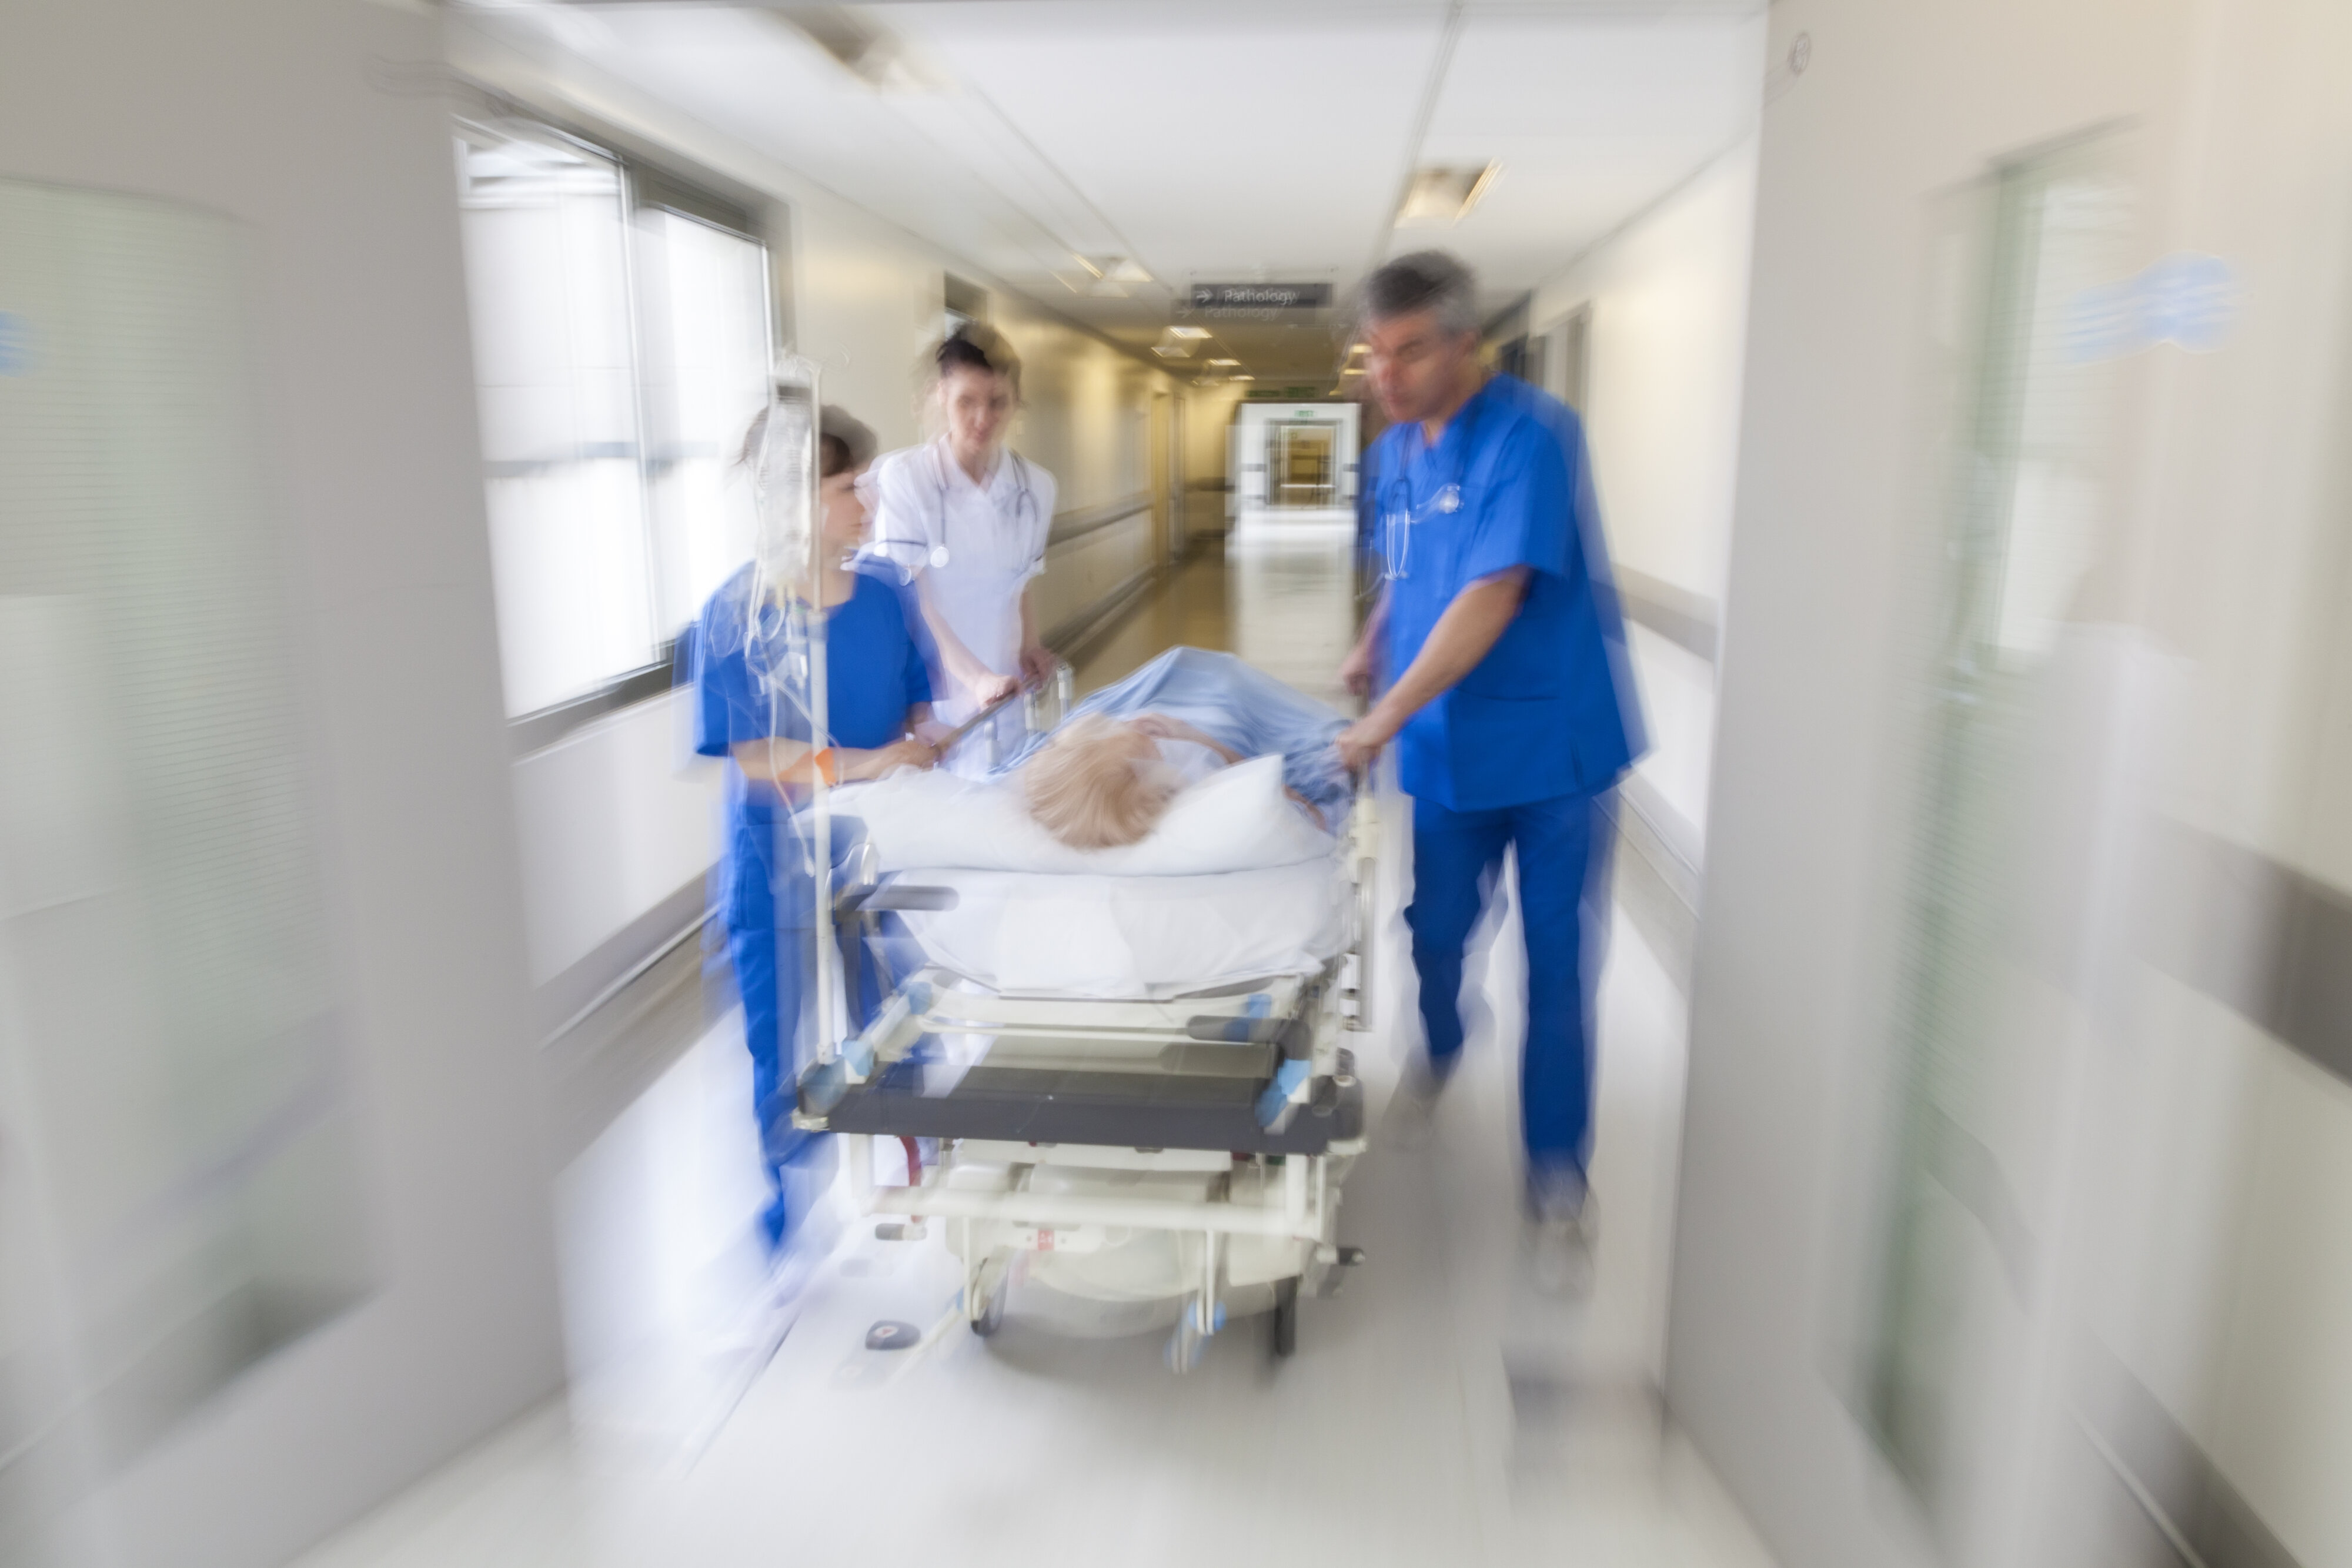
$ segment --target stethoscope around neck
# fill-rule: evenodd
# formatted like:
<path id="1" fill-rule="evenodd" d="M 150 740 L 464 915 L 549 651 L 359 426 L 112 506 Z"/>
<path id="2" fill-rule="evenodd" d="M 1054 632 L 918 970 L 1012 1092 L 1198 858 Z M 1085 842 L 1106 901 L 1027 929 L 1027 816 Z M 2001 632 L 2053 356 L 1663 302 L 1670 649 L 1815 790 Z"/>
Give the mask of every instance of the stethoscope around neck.
<path id="1" fill-rule="evenodd" d="M 1459 435 L 1453 476 L 1418 507 L 1412 507 L 1410 477 L 1402 472 L 1386 479 L 1381 484 L 1383 566 L 1382 580 L 1389 582 L 1407 579 L 1412 535 L 1414 527 L 1433 514 L 1449 515 L 1459 511 L 1478 410 L 1474 410 Z M 1407 505 L 1392 508 L 1386 503 L 1398 486 L 1402 488 Z"/>
<path id="2" fill-rule="evenodd" d="M 947 569 L 953 556 L 945 541 L 950 484 L 949 457 L 943 443 L 934 448 L 936 504 L 940 537 L 927 547 L 916 540 L 871 539 L 861 552 L 892 561 L 908 578 L 923 565 L 936 570 Z M 1040 516 L 1026 461 L 1007 448 L 1003 459 L 1013 465 L 1017 492 L 1013 504 L 1013 518 L 1018 523 L 1024 507 L 1034 524 Z M 911 567 L 905 558 L 908 551 L 919 552 Z"/>

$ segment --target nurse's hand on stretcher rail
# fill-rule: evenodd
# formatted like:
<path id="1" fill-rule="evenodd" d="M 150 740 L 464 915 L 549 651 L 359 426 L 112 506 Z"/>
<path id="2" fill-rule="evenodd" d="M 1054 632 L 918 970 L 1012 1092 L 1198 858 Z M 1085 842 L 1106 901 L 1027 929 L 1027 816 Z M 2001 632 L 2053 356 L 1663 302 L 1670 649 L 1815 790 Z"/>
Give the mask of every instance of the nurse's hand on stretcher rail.
<path id="1" fill-rule="evenodd" d="M 962 677 L 977 706 L 984 707 L 1023 690 L 1039 691 L 1053 680 L 1057 662 L 1053 653 L 1040 644 L 1023 649 L 1019 656 L 1019 674 L 1001 674 L 982 668 Z"/>
<path id="2" fill-rule="evenodd" d="M 1014 694 L 1022 687 L 1019 676 L 983 671 L 967 679 L 966 685 L 971 699 L 978 707 L 984 708 Z"/>

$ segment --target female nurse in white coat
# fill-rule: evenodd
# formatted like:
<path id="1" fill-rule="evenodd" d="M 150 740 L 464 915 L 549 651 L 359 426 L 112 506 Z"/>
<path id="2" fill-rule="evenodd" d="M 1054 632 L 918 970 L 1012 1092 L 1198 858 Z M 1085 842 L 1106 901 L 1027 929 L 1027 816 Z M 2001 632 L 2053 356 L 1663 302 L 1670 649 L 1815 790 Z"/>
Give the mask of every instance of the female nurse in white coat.
<path id="1" fill-rule="evenodd" d="M 893 454 L 877 464 L 873 480 L 877 527 L 867 552 L 887 560 L 913 586 L 936 653 L 932 679 L 939 719 L 959 726 L 988 704 L 1051 674 L 1054 659 L 1039 640 L 1029 583 L 1042 571 L 1057 491 L 1053 475 L 1005 447 L 1004 439 L 1020 402 L 1020 361 L 998 333 L 974 324 L 944 340 L 934 354 L 935 379 L 928 393 L 945 429 L 927 444 Z M 985 737 L 976 737 L 948 759 L 956 771 L 982 771 L 991 758 Z"/>

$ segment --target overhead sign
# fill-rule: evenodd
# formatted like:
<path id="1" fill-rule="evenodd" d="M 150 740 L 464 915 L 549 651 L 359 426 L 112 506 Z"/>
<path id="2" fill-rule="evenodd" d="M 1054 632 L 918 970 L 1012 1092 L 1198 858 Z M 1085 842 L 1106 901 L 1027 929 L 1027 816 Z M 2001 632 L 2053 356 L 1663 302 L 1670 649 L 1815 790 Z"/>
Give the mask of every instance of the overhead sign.
<path id="1" fill-rule="evenodd" d="M 1280 312 L 1328 308 L 1332 301 L 1333 288 L 1329 281 L 1307 283 L 1195 283 L 1191 287 L 1189 300 L 1192 311 L 1210 315 L 1260 317 Z"/>

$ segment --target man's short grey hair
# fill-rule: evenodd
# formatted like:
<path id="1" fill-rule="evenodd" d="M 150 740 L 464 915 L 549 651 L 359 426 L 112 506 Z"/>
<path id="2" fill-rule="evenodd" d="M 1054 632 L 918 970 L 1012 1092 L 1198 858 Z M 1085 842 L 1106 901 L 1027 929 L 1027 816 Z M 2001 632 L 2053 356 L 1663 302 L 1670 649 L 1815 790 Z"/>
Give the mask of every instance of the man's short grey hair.
<path id="1" fill-rule="evenodd" d="M 1396 257 L 1372 272 L 1360 287 L 1357 311 L 1360 321 L 1383 320 L 1423 310 L 1432 310 L 1440 328 L 1450 333 L 1479 330 L 1475 304 L 1475 276 L 1468 266 L 1447 252 L 1429 250 Z"/>

